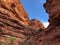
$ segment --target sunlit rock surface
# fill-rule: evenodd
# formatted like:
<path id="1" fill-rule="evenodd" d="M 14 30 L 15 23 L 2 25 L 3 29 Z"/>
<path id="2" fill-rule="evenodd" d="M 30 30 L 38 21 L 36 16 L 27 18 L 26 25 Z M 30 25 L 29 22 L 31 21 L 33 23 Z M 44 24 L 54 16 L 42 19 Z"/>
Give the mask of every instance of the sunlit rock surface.
<path id="1" fill-rule="evenodd" d="M 42 23 L 40 25 L 40 22 L 36 20 L 34 21 L 32 20 L 31 22 L 28 17 L 28 16 L 23 7 L 20 1 L 18 0 L 0 0 L 0 45 L 35 45 L 35 41 L 33 44 L 32 36 L 33 38 L 34 36 L 37 32 L 39 32 L 40 29 L 45 29 Z M 32 24 L 33 22 L 33 26 Z M 36 27 L 36 28 L 35 29 L 35 27 Z"/>
<path id="2" fill-rule="evenodd" d="M 8 16 L 20 22 L 21 24 L 28 25 L 29 21 L 28 16 L 23 7 L 20 1 L 18 0 L 0 0 L 0 13 L 5 15 L 5 16 L 9 15 Z"/>
<path id="3" fill-rule="evenodd" d="M 36 19 L 32 19 L 30 22 L 30 26 L 34 27 L 32 28 L 36 30 L 42 29 L 46 29 L 45 28 L 42 23 L 38 20 Z"/>

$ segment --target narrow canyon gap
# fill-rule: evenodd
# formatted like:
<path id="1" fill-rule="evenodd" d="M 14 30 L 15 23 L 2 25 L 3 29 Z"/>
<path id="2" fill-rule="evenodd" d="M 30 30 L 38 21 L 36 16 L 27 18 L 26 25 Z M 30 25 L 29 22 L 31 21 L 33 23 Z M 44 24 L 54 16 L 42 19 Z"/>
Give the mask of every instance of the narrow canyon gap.
<path id="1" fill-rule="evenodd" d="M 49 24 L 48 20 L 49 18 L 48 12 L 47 14 L 43 6 L 43 4 L 47 1 L 45 0 L 21 0 L 22 4 L 23 4 L 24 8 L 28 15 L 31 21 L 31 19 L 37 19 L 41 21 L 44 25 L 46 27 L 46 29 Z"/>

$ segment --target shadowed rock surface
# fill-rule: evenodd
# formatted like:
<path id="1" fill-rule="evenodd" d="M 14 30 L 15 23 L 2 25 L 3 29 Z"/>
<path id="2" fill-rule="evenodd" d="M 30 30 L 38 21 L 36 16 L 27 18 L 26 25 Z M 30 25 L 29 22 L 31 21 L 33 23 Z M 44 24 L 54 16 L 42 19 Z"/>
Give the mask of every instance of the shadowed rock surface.
<path id="1" fill-rule="evenodd" d="M 45 8 L 47 13 L 49 14 L 49 21 L 50 23 L 48 27 L 47 26 L 47 30 L 46 28 L 44 32 L 42 29 L 42 31 L 38 33 L 34 36 L 32 37 L 33 39 L 36 43 L 36 45 L 60 45 L 60 0 L 46 0 L 46 3 L 44 5 Z"/>

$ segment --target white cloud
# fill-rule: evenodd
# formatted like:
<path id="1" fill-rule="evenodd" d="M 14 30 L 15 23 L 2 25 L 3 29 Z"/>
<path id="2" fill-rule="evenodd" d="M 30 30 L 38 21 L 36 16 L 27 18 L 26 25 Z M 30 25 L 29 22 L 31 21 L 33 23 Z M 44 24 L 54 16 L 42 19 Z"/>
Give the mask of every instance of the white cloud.
<path id="1" fill-rule="evenodd" d="M 48 27 L 49 23 L 50 22 L 43 22 L 43 24 L 45 27 L 46 29 Z"/>

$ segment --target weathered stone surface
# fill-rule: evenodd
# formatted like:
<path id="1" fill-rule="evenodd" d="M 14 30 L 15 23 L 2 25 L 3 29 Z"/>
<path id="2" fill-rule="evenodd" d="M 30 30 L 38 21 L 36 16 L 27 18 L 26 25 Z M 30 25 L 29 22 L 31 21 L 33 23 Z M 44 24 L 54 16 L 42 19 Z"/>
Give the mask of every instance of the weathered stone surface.
<path id="1" fill-rule="evenodd" d="M 35 25 L 32 26 L 33 20 L 31 21 L 29 20 L 27 13 L 25 11 L 21 3 L 19 0 L 0 0 L 0 45 L 35 45 L 35 43 L 33 43 L 33 40 L 31 40 L 32 36 L 34 36 L 39 30 L 38 29 L 40 29 L 41 28 L 44 29 L 44 27 L 42 23 L 40 24 L 40 22 L 36 20 L 34 22 Z M 37 28 L 34 28 L 37 27 Z M 34 26 L 36 26 L 34 27 Z M 37 29 L 35 30 L 35 29 Z M 35 23 L 36 22 L 36 23 Z M 38 24 L 39 24 L 39 25 Z M 37 30 L 37 31 L 36 31 Z"/>
<path id="2" fill-rule="evenodd" d="M 9 17 L 13 18 L 21 23 L 21 24 L 28 25 L 29 21 L 27 14 L 24 9 L 20 1 L 18 0 L 0 0 L 0 14 L 8 15 Z"/>
<path id="3" fill-rule="evenodd" d="M 44 6 L 46 10 L 48 14 L 49 12 L 49 19 L 50 25 L 55 26 L 56 26 L 60 25 L 60 20 L 59 22 L 60 18 L 60 2 L 59 4 L 60 0 L 47 0 L 47 1 L 44 5 Z"/>
<path id="4" fill-rule="evenodd" d="M 60 45 L 60 0 L 45 0 L 47 1 L 44 5 L 45 8 L 47 13 L 49 14 L 49 22 L 50 24 L 47 29 L 43 30 L 35 35 L 34 38 L 31 39 L 34 40 L 36 43 L 36 45 Z M 35 37 L 36 37 L 36 38 L 35 39 Z"/>
<path id="5" fill-rule="evenodd" d="M 22 42 L 28 38 L 28 35 L 30 35 L 31 34 L 31 29 L 27 27 L 29 23 L 29 19 L 27 14 L 24 9 L 24 10 L 22 5 L 21 2 L 19 2 L 19 0 L 0 0 L 0 40 L 1 42 L 5 42 L 8 37 L 8 36 L 15 37 L 17 39 L 18 38 L 18 41 Z M 16 45 L 15 43 L 14 45 Z M 5 38 L 5 37 L 7 37 Z M 8 40 L 8 41 L 10 41 Z M 6 35 L 6 36 L 5 35 Z M 16 41 L 15 41 L 16 42 Z M 5 45 L 5 44 L 4 44 Z M 12 44 L 11 44 L 12 45 Z M 17 45 L 18 45 L 18 44 Z"/>
<path id="6" fill-rule="evenodd" d="M 28 25 L 29 21 L 27 14 L 26 13 L 24 10 L 22 5 L 21 2 L 19 2 L 19 0 L 17 1 L 17 0 L 0 0 L 0 29 L 4 33 L 4 36 L 6 34 L 9 35 L 9 34 L 13 36 L 14 35 L 18 37 L 26 37 L 24 35 L 20 34 L 20 32 L 24 32 L 22 30 L 24 30 L 24 25 Z M 16 32 L 16 33 L 15 32 Z M 19 33 L 18 33 L 19 32 Z"/>
<path id="7" fill-rule="evenodd" d="M 42 23 L 38 20 L 36 19 L 32 19 L 30 22 L 30 26 L 35 30 L 43 29 L 44 31 L 45 28 Z"/>
<path id="8" fill-rule="evenodd" d="M 44 5 L 45 8 L 47 13 L 49 14 L 49 20 L 50 24 L 49 24 L 48 28 L 45 29 L 42 23 L 37 20 L 34 19 L 30 21 L 27 14 L 24 9 L 21 3 L 21 2 L 18 1 L 20 0 L 0 0 L 0 45 L 2 44 L 5 45 L 60 45 L 60 0 L 45 0 L 47 1 Z"/>

